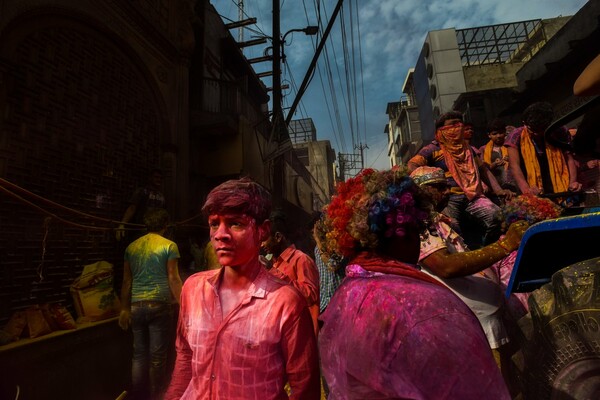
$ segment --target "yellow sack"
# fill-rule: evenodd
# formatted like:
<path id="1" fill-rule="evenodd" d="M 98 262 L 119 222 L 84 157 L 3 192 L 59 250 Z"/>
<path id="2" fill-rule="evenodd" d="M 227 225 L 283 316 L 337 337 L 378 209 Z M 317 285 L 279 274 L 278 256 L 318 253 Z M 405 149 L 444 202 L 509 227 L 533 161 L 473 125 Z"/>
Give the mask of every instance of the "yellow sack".
<path id="1" fill-rule="evenodd" d="M 113 282 L 114 280 L 113 265 L 105 261 L 101 261 L 84 266 L 82 273 L 73 283 L 70 288 L 74 303 L 75 309 L 78 315 L 78 322 L 97 321 L 109 318 L 117 315 L 120 310 L 120 304 L 119 299 L 114 290 Z"/>

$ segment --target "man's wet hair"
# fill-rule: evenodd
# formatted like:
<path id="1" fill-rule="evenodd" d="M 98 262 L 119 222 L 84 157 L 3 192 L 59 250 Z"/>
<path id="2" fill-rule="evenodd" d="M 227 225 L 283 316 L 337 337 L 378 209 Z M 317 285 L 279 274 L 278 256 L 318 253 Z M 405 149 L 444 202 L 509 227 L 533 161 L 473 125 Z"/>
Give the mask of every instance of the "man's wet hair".
<path id="1" fill-rule="evenodd" d="M 267 189 L 263 186 L 249 178 L 245 177 L 240 179 L 226 181 L 213 189 L 208 195 L 202 210 L 203 214 L 207 216 L 214 214 L 224 214 L 228 213 L 245 214 L 255 219 L 257 223 L 261 223 L 268 219 L 271 211 L 272 204 L 271 195 Z"/>

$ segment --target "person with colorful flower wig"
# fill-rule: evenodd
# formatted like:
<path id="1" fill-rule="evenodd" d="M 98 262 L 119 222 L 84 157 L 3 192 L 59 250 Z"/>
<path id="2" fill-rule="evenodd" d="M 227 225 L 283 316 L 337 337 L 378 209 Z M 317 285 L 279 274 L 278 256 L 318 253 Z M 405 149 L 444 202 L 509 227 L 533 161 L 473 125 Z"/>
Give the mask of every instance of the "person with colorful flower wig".
<path id="1" fill-rule="evenodd" d="M 330 389 L 329 399 L 479 399 L 483 398 L 510 399 L 509 394 L 477 319 L 465 304 L 436 279 L 420 271 L 416 264 L 419 258 L 420 238 L 428 220 L 430 204 L 423 192 L 403 169 L 395 168 L 388 171 L 365 170 L 356 177 L 338 185 L 337 190 L 317 227 L 324 239 L 319 242 L 322 252 L 328 256 L 347 259 L 346 276 L 321 317 L 323 324 L 319 336 L 322 370 Z"/>
<path id="2" fill-rule="evenodd" d="M 499 237 L 500 233 L 498 221 L 494 218 L 500 209 L 484 193 L 484 183 L 491 188 L 496 196 L 510 199 L 514 193 L 508 190 L 504 190 L 498 183 L 493 174 L 481 160 L 465 138 L 465 132 L 462 113 L 453 111 L 441 115 L 436 122 L 436 133 L 435 140 L 421 149 L 407 164 L 410 171 L 422 166 L 430 166 L 442 168 L 446 175 L 447 182 L 451 189 L 451 195 L 443 213 L 453 220 L 453 226 L 458 232 L 466 231 L 465 226 L 468 217 L 475 221 L 477 225 L 483 228 L 483 233 L 469 241 L 472 248 L 492 243 Z"/>

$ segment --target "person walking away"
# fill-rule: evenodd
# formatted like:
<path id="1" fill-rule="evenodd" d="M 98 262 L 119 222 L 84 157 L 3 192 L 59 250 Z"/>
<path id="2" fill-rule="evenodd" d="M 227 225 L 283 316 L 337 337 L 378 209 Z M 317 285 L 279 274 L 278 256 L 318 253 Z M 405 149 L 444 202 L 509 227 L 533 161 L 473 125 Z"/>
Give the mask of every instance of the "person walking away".
<path id="1" fill-rule="evenodd" d="M 129 200 L 129 204 L 122 217 L 121 223 L 115 232 L 116 241 L 119 241 L 126 236 L 129 238 L 128 243 L 145 234 L 141 229 L 135 228 L 131 228 L 127 235 L 125 228 L 127 224 L 144 224 L 143 220 L 145 213 L 149 210 L 157 208 L 166 209 L 166 205 L 165 197 L 162 191 L 163 174 L 160 169 L 153 169 L 148 176 L 148 180 L 145 186 L 136 189 Z"/>
<path id="2" fill-rule="evenodd" d="M 144 218 L 148 233 L 130 244 L 125 250 L 124 263 L 124 273 L 121 294 L 122 309 L 119 318 L 119 326 L 126 331 L 131 326 L 133 334 L 132 385 L 132 395 L 134 399 L 160 399 L 168 381 L 167 360 L 168 350 L 171 339 L 171 331 L 173 312 L 172 303 L 179 303 L 182 285 L 178 270 L 178 260 L 180 256 L 177 244 L 164 237 L 169 220 L 169 215 L 165 209 L 155 208 L 148 211 Z"/>

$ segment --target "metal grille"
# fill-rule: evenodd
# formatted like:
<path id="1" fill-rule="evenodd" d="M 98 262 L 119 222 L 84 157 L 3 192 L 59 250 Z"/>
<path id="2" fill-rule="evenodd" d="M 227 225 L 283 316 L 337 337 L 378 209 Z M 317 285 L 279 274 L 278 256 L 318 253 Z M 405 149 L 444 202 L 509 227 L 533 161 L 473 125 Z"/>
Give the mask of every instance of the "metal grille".
<path id="1" fill-rule="evenodd" d="M 541 19 L 471 28 L 456 31 L 459 50 L 463 66 L 469 66 L 486 64 L 520 62 L 528 61 L 545 43 L 546 39 Z"/>
<path id="2" fill-rule="evenodd" d="M 316 141 L 316 129 L 313 122 L 311 118 L 292 120 L 288 126 L 290 138 L 294 144 L 307 142 Z"/>

